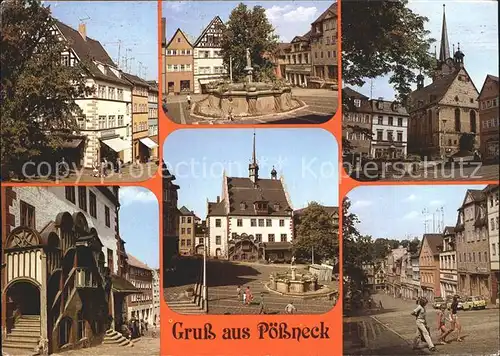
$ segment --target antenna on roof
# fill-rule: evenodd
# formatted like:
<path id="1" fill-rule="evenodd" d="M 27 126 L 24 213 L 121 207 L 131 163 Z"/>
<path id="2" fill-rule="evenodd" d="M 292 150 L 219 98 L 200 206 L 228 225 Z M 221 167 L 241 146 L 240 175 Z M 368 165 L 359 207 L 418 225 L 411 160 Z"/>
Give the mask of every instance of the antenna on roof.
<path id="1" fill-rule="evenodd" d="M 79 21 L 82 22 L 92 19 L 87 15 L 88 16 L 84 18 L 80 18 Z"/>

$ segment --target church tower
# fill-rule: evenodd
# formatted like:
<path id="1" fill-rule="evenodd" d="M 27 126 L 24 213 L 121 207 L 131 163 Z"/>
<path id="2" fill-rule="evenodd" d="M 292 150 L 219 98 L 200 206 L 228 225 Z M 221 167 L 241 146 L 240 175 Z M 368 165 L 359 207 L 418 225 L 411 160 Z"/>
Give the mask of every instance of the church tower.
<path id="1" fill-rule="evenodd" d="M 433 76 L 433 81 L 434 81 L 444 76 L 451 74 L 456 71 L 455 61 L 452 57 L 450 52 L 450 48 L 447 30 L 446 15 L 445 10 L 445 6 L 443 3 L 443 9 L 442 28 L 440 48 L 439 52 L 439 56 L 437 59 L 437 64 Z"/>
<path id="2" fill-rule="evenodd" d="M 255 185 L 257 183 L 258 179 L 258 173 L 259 167 L 256 160 L 256 140 L 255 133 L 254 131 L 253 140 L 253 145 L 252 160 L 250 164 L 249 165 L 249 177 Z"/>

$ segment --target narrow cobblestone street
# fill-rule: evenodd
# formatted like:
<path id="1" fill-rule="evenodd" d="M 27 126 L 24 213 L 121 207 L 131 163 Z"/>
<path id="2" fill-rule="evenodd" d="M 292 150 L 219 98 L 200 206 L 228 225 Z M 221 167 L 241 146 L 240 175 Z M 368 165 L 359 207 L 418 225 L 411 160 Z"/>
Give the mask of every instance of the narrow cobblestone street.
<path id="1" fill-rule="evenodd" d="M 397 299 L 385 294 L 377 294 L 372 297 L 375 303 L 382 302 L 384 310 L 378 310 L 364 316 L 344 319 L 344 355 L 394 355 L 431 354 L 422 342 L 418 351 L 412 350 L 412 343 L 416 331 L 415 318 L 409 314 L 415 307 L 415 301 Z M 489 308 L 485 310 L 471 311 L 459 311 L 459 320 L 462 326 L 462 334 L 463 342 L 456 342 L 456 335 L 454 331 L 447 339 L 448 345 L 436 345 L 438 355 L 491 355 L 500 353 L 499 338 L 499 309 Z M 439 336 L 436 312 L 429 303 L 427 307 L 427 319 L 433 342 L 436 343 Z"/>

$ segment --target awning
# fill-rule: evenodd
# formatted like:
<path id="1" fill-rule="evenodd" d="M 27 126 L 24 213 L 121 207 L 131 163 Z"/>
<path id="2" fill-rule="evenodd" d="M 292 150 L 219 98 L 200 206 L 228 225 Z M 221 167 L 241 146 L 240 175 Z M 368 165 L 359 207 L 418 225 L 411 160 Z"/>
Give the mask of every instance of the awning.
<path id="1" fill-rule="evenodd" d="M 109 147 L 116 152 L 120 152 L 132 148 L 131 144 L 119 138 L 112 138 L 114 139 L 100 140 Z"/>
<path id="2" fill-rule="evenodd" d="M 145 138 L 140 139 L 141 144 L 142 143 L 150 149 L 152 149 L 159 146 L 152 140 L 148 137 L 147 137 Z"/>
<path id="3" fill-rule="evenodd" d="M 118 276 L 119 275 L 112 274 L 111 276 L 112 288 L 114 292 L 121 293 L 130 294 L 141 293 L 141 291 L 135 287 L 132 283 L 122 277 Z"/>
<path id="4" fill-rule="evenodd" d="M 71 139 L 66 141 L 62 144 L 63 149 L 64 148 L 77 148 L 83 141 L 83 139 Z"/>

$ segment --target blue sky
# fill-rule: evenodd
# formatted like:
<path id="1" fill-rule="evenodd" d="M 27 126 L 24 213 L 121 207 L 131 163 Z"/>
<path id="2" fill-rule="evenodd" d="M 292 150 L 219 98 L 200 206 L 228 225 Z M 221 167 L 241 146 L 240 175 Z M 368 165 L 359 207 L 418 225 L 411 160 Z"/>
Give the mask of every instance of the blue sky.
<path id="1" fill-rule="evenodd" d="M 178 208 L 185 206 L 196 213 L 203 220 L 206 216 L 206 201 L 215 201 L 217 196 L 222 196 L 222 173 L 225 168 L 227 176 L 248 177 L 248 165 L 252 156 L 253 129 L 186 129 L 176 131 L 169 135 L 165 142 L 163 150 L 164 159 L 169 169 L 176 177 L 176 184 L 180 186 Z M 338 206 L 338 150 L 335 138 L 328 132 L 321 129 L 256 129 L 256 154 L 260 169 L 259 176 L 263 178 L 270 178 L 270 173 L 274 164 L 278 177 L 284 176 L 285 184 L 290 195 L 294 209 L 305 207 L 309 201 L 316 201 L 324 205 Z"/>
<path id="2" fill-rule="evenodd" d="M 464 200 L 467 189 L 483 189 L 486 185 L 436 185 L 416 186 L 406 185 L 400 186 L 359 187 L 349 192 L 348 196 L 351 202 L 351 212 L 357 214 L 359 219 L 358 230 L 364 235 L 370 235 L 374 238 L 392 238 L 400 240 L 404 239 L 408 236 L 422 236 L 425 231 L 424 221 L 428 220 L 428 233 L 432 232 L 433 224 L 433 214 L 436 214 L 436 221 L 441 220 L 441 214 L 435 212 L 442 207 L 444 211 L 444 225 L 455 226 L 457 218 L 457 210 Z M 426 218 L 423 213 L 425 209 L 428 213 Z"/>
<path id="3" fill-rule="evenodd" d="M 310 30 L 310 24 L 326 10 L 331 5 L 333 1 L 163 1 L 162 16 L 166 18 L 167 24 L 167 42 L 179 27 L 194 40 L 200 35 L 203 30 L 216 15 L 220 16 L 223 21 L 226 22 L 232 9 L 242 2 L 251 7 L 255 5 L 260 5 L 266 9 L 268 18 L 275 28 L 276 34 L 280 36 L 280 42 L 290 42 L 295 36 L 304 34 Z"/>
<path id="4" fill-rule="evenodd" d="M 452 53 L 452 44 L 460 43 L 461 50 L 465 55 L 464 61 L 465 67 L 479 91 L 487 74 L 492 74 L 498 76 L 498 1 L 438 1 L 410 1 L 409 6 L 414 12 L 427 17 L 429 21 L 425 27 L 431 32 L 430 36 L 437 41 L 432 45 L 437 45 L 437 50 L 439 54 L 443 9 L 442 5 L 446 4 L 446 17 L 450 49 Z M 394 91 L 389 82 L 389 77 L 381 77 L 373 80 L 373 98 L 383 97 L 387 100 L 394 100 Z M 355 89 L 367 96 L 370 97 L 370 81 L 368 80 L 363 87 Z M 426 78 L 425 85 L 430 84 L 430 78 Z M 434 54 L 434 46 L 430 50 Z"/>
<path id="5" fill-rule="evenodd" d="M 129 62 L 128 72 L 139 75 L 139 62 L 142 62 L 141 77 L 148 80 L 158 80 L 158 14 L 156 1 L 45 1 L 44 5 L 50 5 L 54 17 L 77 30 L 81 19 L 86 24 L 87 36 L 100 41 L 113 60 L 118 64 L 118 41 L 122 41 L 120 52 L 120 67 L 125 70 L 124 56 L 136 58 Z M 146 72 L 143 67 L 147 67 Z"/>
<path id="6" fill-rule="evenodd" d="M 119 225 L 121 238 L 126 242 L 125 247 L 127 252 L 153 268 L 159 268 L 160 241 L 159 230 L 159 208 L 157 198 L 150 190 L 140 187 L 121 187 L 119 191 L 120 197 Z"/>

